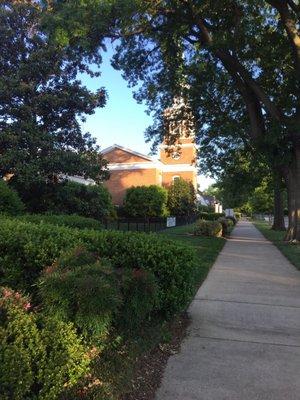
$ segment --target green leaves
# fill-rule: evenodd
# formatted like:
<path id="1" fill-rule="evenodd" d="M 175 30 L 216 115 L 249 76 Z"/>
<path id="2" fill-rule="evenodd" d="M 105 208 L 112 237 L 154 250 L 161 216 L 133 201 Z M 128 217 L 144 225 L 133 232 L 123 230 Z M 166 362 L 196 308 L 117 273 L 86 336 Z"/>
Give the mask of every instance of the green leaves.
<path id="1" fill-rule="evenodd" d="M 64 43 L 52 42 L 42 22 L 53 14 L 54 8 L 41 8 L 36 1 L 20 2 L 6 1 L 0 5 L 0 128 L 0 177 L 8 173 L 13 174 L 13 180 L 22 182 L 24 187 L 34 183 L 41 183 L 60 174 L 83 175 L 98 181 L 106 177 L 105 167 L 94 139 L 88 134 L 83 134 L 78 120 L 83 118 L 87 114 L 92 114 L 96 107 L 104 107 L 106 100 L 105 88 L 100 88 L 96 93 L 92 93 L 77 80 L 78 73 L 89 72 L 89 60 L 84 53 Z"/>

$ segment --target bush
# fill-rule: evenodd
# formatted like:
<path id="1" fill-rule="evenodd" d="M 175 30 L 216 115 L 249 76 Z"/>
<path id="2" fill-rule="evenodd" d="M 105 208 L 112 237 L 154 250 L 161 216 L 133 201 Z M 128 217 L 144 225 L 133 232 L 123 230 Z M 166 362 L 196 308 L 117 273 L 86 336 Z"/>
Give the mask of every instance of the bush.
<path id="1" fill-rule="evenodd" d="M 201 212 L 199 213 L 198 214 L 198 218 L 203 220 L 210 221 L 217 221 L 220 217 L 224 217 L 225 215 L 225 213 L 213 213 Z"/>
<path id="2" fill-rule="evenodd" d="M 63 256 L 52 266 L 45 270 L 39 282 L 39 291 L 43 306 L 47 314 L 55 316 L 64 321 L 72 321 L 80 331 L 87 338 L 100 340 L 101 342 L 107 338 L 111 324 L 113 316 L 120 304 L 120 298 L 115 274 L 108 262 L 101 262 L 96 258 L 94 254 L 88 253 L 82 248 L 78 248 Z"/>
<path id="3" fill-rule="evenodd" d="M 108 258 L 113 268 L 132 270 L 139 269 L 152 272 L 156 279 L 158 287 L 158 303 L 156 311 L 166 316 L 183 309 L 187 304 L 194 292 L 196 278 L 198 270 L 198 265 L 194 250 L 189 247 L 170 240 L 161 235 L 130 232 L 79 230 L 51 225 L 38 225 L 13 219 L 2 219 L 0 226 L 0 264 L 2 268 L 0 276 L 0 283 L 10 284 L 17 289 L 25 289 L 32 293 L 35 289 L 35 284 L 44 267 L 49 266 L 66 251 L 81 245 L 86 247 L 88 251 L 94 252 L 101 258 Z"/>
<path id="4" fill-rule="evenodd" d="M 122 308 L 117 323 L 121 328 L 122 330 L 129 331 L 139 330 L 147 322 L 151 321 L 151 315 L 153 311 L 157 310 L 158 306 L 159 294 L 159 290 L 156 278 L 152 272 L 141 269 L 136 269 L 127 272 L 124 276 L 122 285 L 123 303 Z"/>
<path id="5" fill-rule="evenodd" d="M 241 219 L 242 215 L 240 212 L 235 212 L 234 215 L 235 213 L 235 217 L 237 220 Z"/>
<path id="6" fill-rule="evenodd" d="M 77 214 L 86 217 L 98 219 L 115 217 L 115 209 L 113 205 L 111 196 L 108 190 L 102 185 L 86 185 L 73 182 L 69 182 L 59 185 L 54 201 L 49 207 L 48 211 L 52 211 L 57 213 L 72 214 Z"/>
<path id="7" fill-rule="evenodd" d="M 226 218 L 227 220 L 232 222 L 232 223 L 234 226 L 237 222 L 236 218 L 233 216 L 227 216 Z"/>
<path id="8" fill-rule="evenodd" d="M 61 183 L 41 184 L 32 187 L 32 192 L 28 193 L 20 186 L 18 189 L 22 196 L 29 212 L 34 213 L 72 214 L 76 214 L 84 217 L 93 218 L 97 220 L 104 218 L 115 218 L 115 209 L 112 203 L 112 199 L 110 193 L 102 184 L 96 185 L 86 185 L 70 181 L 66 181 Z"/>
<path id="9" fill-rule="evenodd" d="M 217 221 L 222 225 L 222 236 L 226 236 L 229 232 L 229 223 L 230 225 L 229 220 L 231 223 L 233 222 L 224 217 L 220 217 Z"/>
<path id="10" fill-rule="evenodd" d="M 214 208 L 213 206 L 209 206 L 200 204 L 198 204 L 197 208 L 197 212 L 203 212 L 210 213 L 214 213 Z"/>
<path id="11" fill-rule="evenodd" d="M 21 213 L 24 211 L 25 207 L 18 194 L 15 190 L 11 189 L 6 182 L 2 179 L 0 179 L 0 213 L 2 213 L 10 215 L 16 215 Z"/>
<path id="12" fill-rule="evenodd" d="M 188 182 L 181 178 L 174 180 L 170 187 L 168 189 L 168 199 L 167 206 L 169 211 L 172 216 L 185 216 L 193 214 L 196 212 L 196 196 L 194 187 L 192 183 Z"/>
<path id="13" fill-rule="evenodd" d="M 33 223 L 50 224 L 61 226 L 65 226 L 73 228 L 84 229 L 92 229 L 99 230 L 103 228 L 102 224 L 98 221 L 92 218 L 89 218 L 76 215 L 70 215 L 40 214 L 28 214 L 20 216 L 20 220 L 31 222 Z"/>
<path id="14" fill-rule="evenodd" d="M 134 187 L 127 189 L 124 201 L 124 210 L 127 215 L 131 217 L 141 217 L 145 218 L 154 217 L 161 217 L 167 215 L 167 210 L 166 206 L 167 200 L 167 191 L 163 188 L 154 184 L 149 186 L 140 186 Z"/>
<path id="15" fill-rule="evenodd" d="M 65 387 L 73 387 L 88 371 L 89 360 L 86 350 L 77 336 L 71 324 L 64 323 L 51 318 L 39 317 L 30 310 L 30 302 L 18 293 L 6 288 L 0 288 L 0 395 L 1 399 L 27 400 L 25 399 L 56 400 Z"/>
<path id="16" fill-rule="evenodd" d="M 222 226 L 220 222 L 214 221 L 206 221 L 201 219 L 196 221 L 194 231 L 194 235 L 199 236 L 219 237 L 222 236 Z"/>

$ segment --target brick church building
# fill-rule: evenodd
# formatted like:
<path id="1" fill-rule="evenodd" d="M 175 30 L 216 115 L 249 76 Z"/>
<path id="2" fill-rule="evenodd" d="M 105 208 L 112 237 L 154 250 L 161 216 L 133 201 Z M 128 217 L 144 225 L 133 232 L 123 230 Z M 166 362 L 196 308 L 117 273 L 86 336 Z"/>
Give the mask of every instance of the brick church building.
<path id="1" fill-rule="evenodd" d="M 159 159 L 155 160 L 148 156 L 116 144 L 107 148 L 102 151 L 103 156 L 109 162 L 108 166 L 110 173 L 110 179 L 104 183 L 111 194 L 115 205 L 122 205 L 125 194 L 127 189 L 133 186 L 150 185 L 159 185 L 167 187 L 176 179 L 180 177 L 187 181 L 192 182 L 196 190 L 197 187 L 196 148 L 194 140 L 194 134 L 191 114 L 182 99 L 176 99 L 173 106 L 165 111 L 164 115 L 168 133 L 167 137 L 164 141 L 159 150 Z"/>

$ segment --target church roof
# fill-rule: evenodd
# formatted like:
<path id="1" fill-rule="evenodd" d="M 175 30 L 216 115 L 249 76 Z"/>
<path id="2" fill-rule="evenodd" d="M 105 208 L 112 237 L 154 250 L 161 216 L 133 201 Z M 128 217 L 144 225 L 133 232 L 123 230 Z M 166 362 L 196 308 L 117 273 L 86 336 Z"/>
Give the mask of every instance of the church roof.
<path id="1" fill-rule="evenodd" d="M 104 155 L 114 150 L 114 149 L 118 149 L 134 155 L 145 159 L 148 161 L 152 161 L 154 160 L 150 157 L 141 153 L 135 151 L 131 149 L 123 147 L 123 146 L 116 144 L 111 145 L 113 146 L 108 147 L 101 151 L 102 154 Z"/>

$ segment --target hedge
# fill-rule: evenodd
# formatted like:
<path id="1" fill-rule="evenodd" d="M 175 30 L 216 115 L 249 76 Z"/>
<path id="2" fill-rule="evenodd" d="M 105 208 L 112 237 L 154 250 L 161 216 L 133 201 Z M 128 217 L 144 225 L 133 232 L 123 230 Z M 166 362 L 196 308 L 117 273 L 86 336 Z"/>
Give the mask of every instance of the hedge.
<path id="1" fill-rule="evenodd" d="M 50 224 L 61 226 L 65 226 L 73 228 L 84 229 L 92 229 L 99 230 L 103 228 L 101 222 L 95 219 L 91 218 L 83 217 L 75 214 L 71 215 L 61 214 L 26 214 L 19 217 L 18 218 L 24 221 L 35 223 Z"/>
<path id="2" fill-rule="evenodd" d="M 225 213 L 214 213 L 202 212 L 198 212 L 198 218 L 203 220 L 210 221 L 215 221 L 219 219 L 220 217 L 224 217 L 225 215 Z"/>
<path id="3" fill-rule="evenodd" d="M 171 315 L 185 307 L 193 294 L 199 267 L 194 251 L 188 246 L 180 244 L 158 235 L 129 232 L 81 230 L 47 224 L 35 224 L 14 219 L 2 219 L 0 226 L 0 284 L 9 286 L 18 290 L 25 290 L 30 293 L 35 291 L 35 285 L 44 267 L 50 266 L 54 261 L 66 251 L 81 245 L 89 251 L 97 253 L 100 258 L 108 258 L 114 269 L 143 270 L 152 272 L 157 280 L 158 288 L 158 303 L 157 310 L 164 315 Z"/>
<path id="4" fill-rule="evenodd" d="M 220 222 L 216 221 L 208 221 L 200 219 L 196 221 L 194 228 L 194 235 L 199 236 L 218 237 L 222 236 L 222 225 Z"/>
<path id="5" fill-rule="evenodd" d="M 54 400 L 64 391 L 65 386 L 72 387 L 88 373 L 90 360 L 86 348 L 76 333 L 72 324 L 63 322 L 53 318 L 40 315 L 32 311 L 27 298 L 7 288 L 0 288 L 0 398 L 19 400 L 27 399 Z"/>
<path id="6" fill-rule="evenodd" d="M 17 192 L 10 187 L 4 180 L 0 178 L 0 213 L 2 213 L 10 215 L 15 215 L 20 214 L 24 211 L 25 207 L 19 196 Z"/>

